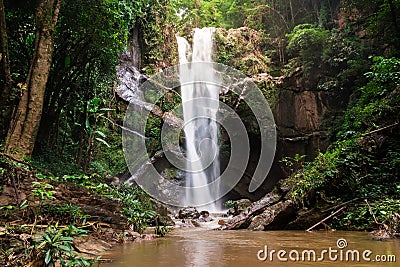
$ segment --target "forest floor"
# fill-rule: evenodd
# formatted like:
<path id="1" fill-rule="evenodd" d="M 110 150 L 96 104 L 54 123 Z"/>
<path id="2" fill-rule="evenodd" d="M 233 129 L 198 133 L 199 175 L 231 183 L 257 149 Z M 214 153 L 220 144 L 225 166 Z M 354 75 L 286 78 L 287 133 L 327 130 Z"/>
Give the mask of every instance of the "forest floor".
<path id="1" fill-rule="evenodd" d="M 102 252 L 122 243 L 153 239 L 157 235 L 139 233 L 133 230 L 127 222 L 123 214 L 120 199 L 103 196 L 95 191 L 89 186 L 85 186 L 66 181 L 51 180 L 24 164 L 14 164 L 16 165 L 1 166 L 2 184 L 0 188 L 0 266 L 42 266 L 46 249 L 69 243 L 62 241 L 61 237 L 73 237 L 72 245 L 74 257 L 82 257 L 89 260 L 94 259 Z M 47 243 L 41 244 L 47 236 L 51 237 Z M 100 258 L 99 261 L 108 261 Z"/>

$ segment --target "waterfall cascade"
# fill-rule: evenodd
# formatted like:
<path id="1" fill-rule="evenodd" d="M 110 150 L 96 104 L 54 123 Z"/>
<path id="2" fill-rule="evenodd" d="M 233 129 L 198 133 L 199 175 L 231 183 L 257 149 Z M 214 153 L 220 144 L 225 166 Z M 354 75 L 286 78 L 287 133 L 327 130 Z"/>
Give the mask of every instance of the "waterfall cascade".
<path id="1" fill-rule="evenodd" d="M 193 50 L 190 49 L 190 45 L 185 38 L 177 36 L 179 59 L 180 64 L 179 69 L 179 73 L 181 85 L 181 93 L 183 110 L 186 159 L 187 158 L 185 184 L 186 188 L 185 203 L 189 206 L 193 206 L 193 203 L 210 203 L 202 207 L 212 212 L 218 211 L 221 209 L 213 200 L 219 189 L 218 180 L 220 173 L 217 116 L 219 105 L 219 87 L 214 73 L 214 69 L 203 64 L 197 64 L 200 62 L 212 62 L 214 28 L 204 28 L 200 29 L 196 29 L 193 38 Z M 194 193 L 190 188 L 208 186 L 208 190 L 201 194 Z M 213 182 L 212 186 L 209 185 Z"/>

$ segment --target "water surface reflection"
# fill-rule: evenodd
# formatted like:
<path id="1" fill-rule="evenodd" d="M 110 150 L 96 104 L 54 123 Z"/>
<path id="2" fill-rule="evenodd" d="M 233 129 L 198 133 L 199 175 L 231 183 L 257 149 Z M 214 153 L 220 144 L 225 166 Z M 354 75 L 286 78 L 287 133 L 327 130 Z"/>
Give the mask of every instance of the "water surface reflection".
<path id="1" fill-rule="evenodd" d="M 104 266 L 122 267 L 147 266 L 175 266 L 179 267 L 190 266 L 211 266 L 215 267 L 230 266 L 234 267 L 245 266 L 268 266 L 279 267 L 302 266 L 321 266 L 325 267 L 354 266 L 360 267 L 369 266 L 399 266 L 400 256 L 400 244 L 399 240 L 373 241 L 367 233 L 349 232 L 317 232 L 309 233 L 301 231 L 277 231 L 265 232 L 204 230 L 200 228 L 194 229 L 177 229 L 164 238 L 127 245 L 104 256 L 104 258 L 114 258 L 113 262 Z M 311 250 L 316 251 L 318 259 L 322 250 L 330 248 L 337 251 L 332 254 L 339 258 L 335 261 L 329 260 L 328 253 L 324 254 L 324 261 L 309 262 L 306 254 L 303 262 L 301 255 L 304 250 Z M 260 261 L 257 257 L 258 251 L 263 250 L 265 246 L 269 247 L 267 252 L 284 250 L 288 253 L 282 257 L 288 260 L 285 262 L 279 261 L 276 251 L 273 255 L 273 260 Z M 360 262 L 352 261 L 351 254 L 349 256 L 350 261 L 345 262 L 347 250 L 358 250 L 360 254 Z M 377 255 L 387 256 L 394 255 L 397 262 L 390 262 L 380 263 L 374 260 Z M 300 256 L 298 262 L 290 260 L 289 253 L 293 250 L 298 251 Z M 368 263 L 362 259 L 362 252 L 369 249 L 373 253 L 367 256 L 372 260 Z M 337 240 L 342 238 L 347 242 L 347 246 L 342 249 L 338 248 Z M 342 261 L 340 261 L 340 250 L 343 251 Z M 295 258 L 296 254 L 292 252 L 291 256 Z M 264 256 L 263 252 L 258 256 Z"/>

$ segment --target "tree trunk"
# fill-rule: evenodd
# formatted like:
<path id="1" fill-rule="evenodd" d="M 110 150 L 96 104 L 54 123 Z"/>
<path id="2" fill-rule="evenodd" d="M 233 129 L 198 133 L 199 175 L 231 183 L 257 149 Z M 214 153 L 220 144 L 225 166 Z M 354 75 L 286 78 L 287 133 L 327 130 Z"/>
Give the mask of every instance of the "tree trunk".
<path id="1" fill-rule="evenodd" d="M 35 48 L 26 84 L 26 89 L 23 94 L 19 103 L 17 111 L 10 125 L 6 142 L 6 153 L 14 154 L 16 158 L 31 157 L 32 152 L 34 147 L 42 113 L 45 91 L 52 60 L 53 46 L 53 34 L 54 28 L 57 22 L 61 1 L 59 0 L 54 8 L 54 0 L 41 0 L 36 11 L 36 29 Z"/>
<path id="2" fill-rule="evenodd" d="M 132 63 L 135 68 L 140 69 L 141 65 L 141 51 L 139 43 L 139 27 L 135 25 L 134 30 L 133 28 L 132 45 L 131 49 Z"/>
<path id="3" fill-rule="evenodd" d="M 295 17 L 293 5 L 292 0 L 290 0 L 289 5 L 290 3 L 290 6 L 291 20 L 292 24 L 291 27 L 294 27 L 295 25 Z"/>
<path id="4" fill-rule="evenodd" d="M 3 130 L 2 128 L 0 135 L 2 139 L 5 136 L 7 127 L 4 125 L 8 125 L 11 116 L 12 108 L 10 104 L 11 100 L 11 92 L 12 82 L 9 58 L 8 40 L 5 15 L 4 1 L 0 0 L 0 38 L 1 50 L 0 59 L 2 67 L 2 75 L 4 79 L 4 83 L 0 97 L 0 125 L 3 125 Z"/>
<path id="5" fill-rule="evenodd" d="M 3 91 L 1 96 L 1 100 L 3 103 L 3 99 L 6 99 L 10 93 L 11 89 L 11 85 L 12 83 L 10 66 L 9 61 L 8 40 L 6 27 L 5 12 L 4 5 L 4 1 L 0 0 L 0 27 L 1 49 L 1 56 L 0 61 L 1 59 L 2 64 L 4 79 L 5 84 L 4 85 Z"/>
<path id="6" fill-rule="evenodd" d="M 195 15 L 195 19 L 194 24 L 196 28 L 200 27 L 200 7 L 201 5 L 199 0 L 195 0 L 194 3 L 194 7 L 196 10 Z"/>

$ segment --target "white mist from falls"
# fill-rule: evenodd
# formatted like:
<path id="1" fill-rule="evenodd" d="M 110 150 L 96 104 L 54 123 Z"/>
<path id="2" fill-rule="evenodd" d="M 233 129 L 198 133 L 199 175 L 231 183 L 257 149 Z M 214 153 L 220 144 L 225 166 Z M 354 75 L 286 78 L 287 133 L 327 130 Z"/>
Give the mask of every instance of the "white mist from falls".
<path id="1" fill-rule="evenodd" d="M 212 63 L 214 28 L 207 28 L 197 29 L 196 27 L 193 38 L 193 50 L 190 49 L 190 45 L 185 38 L 177 36 L 180 67 L 179 65 L 179 74 L 181 85 L 181 92 L 184 122 L 185 149 L 187 161 L 185 183 L 186 188 L 185 195 L 185 202 L 187 206 L 196 206 L 196 203 L 202 203 L 206 204 L 202 208 L 212 212 L 220 211 L 222 207 L 214 201 L 214 197 L 219 191 L 219 185 L 218 180 L 220 173 L 218 135 L 217 113 L 219 107 L 218 103 L 219 97 L 219 87 L 211 64 L 199 64 L 202 62 Z M 208 190 L 202 191 L 201 194 L 194 192 L 191 188 L 203 187 L 211 183 L 214 183 L 208 186 Z"/>

